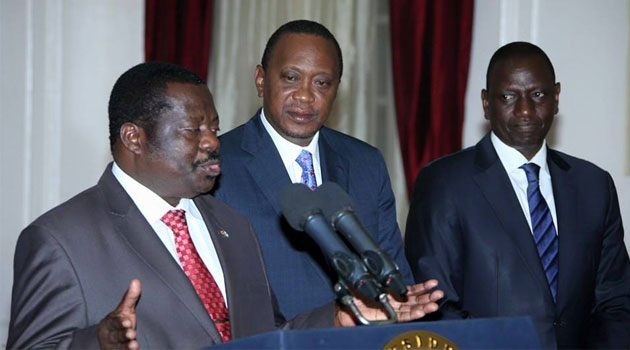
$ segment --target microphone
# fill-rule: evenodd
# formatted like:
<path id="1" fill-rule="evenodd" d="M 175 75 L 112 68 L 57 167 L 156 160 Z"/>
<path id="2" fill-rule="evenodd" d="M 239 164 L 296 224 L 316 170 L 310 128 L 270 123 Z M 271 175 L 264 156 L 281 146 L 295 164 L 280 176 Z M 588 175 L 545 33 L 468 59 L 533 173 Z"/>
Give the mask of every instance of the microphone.
<path id="1" fill-rule="evenodd" d="M 349 249 L 334 231 L 314 199 L 314 192 L 302 184 L 292 184 L 285 187 L 280 193 L 279 202 L 282 213 L 291 227 L 296 230 L 306 232 L 318 245 L 330 261 L 339 278 L 345 283 L 351 286 L 367 298 L 374 300 L 379 300 L 381 293 L 381 286 L 369 273 L 359 258 L 353 253 Z"/>
<path id="2" fill-rule="evenodd" d="M 354 212 L 351 198 L 340 186 L 333 182 L 329 182 L 321 185 L 314 191 L 321 206 L 324 215 L 329 218 L 332 225 L 350 244 L 361 256 L 364 263 L 370 271 L 382 285 L 388 287 L 395 293 L 401 296 L 407 295 L 407 290 L 401 274 L 398 267 L 392 259 L 384 252 L 380 249 L 374 239 L 364 228 L 359 221 Z"/>

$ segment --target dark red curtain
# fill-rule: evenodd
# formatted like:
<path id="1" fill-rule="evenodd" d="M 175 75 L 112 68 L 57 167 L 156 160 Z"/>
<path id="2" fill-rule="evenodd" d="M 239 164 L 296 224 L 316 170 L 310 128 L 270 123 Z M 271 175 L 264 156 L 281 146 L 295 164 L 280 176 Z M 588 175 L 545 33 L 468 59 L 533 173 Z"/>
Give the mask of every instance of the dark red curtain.
<path id="1" fill-rule="evenodd" d="M 145 61 L 165 61 L 183 66 L 193 71 L 203 79 L 207 79 L 211 37 L 213 0 L 145 0 Z"/>
<path id="2" fill-rule="evenodd" d="M 429 162 L 434 159 L 461 149 L 465 91 L 469 66 L 473 12 L 473 0 L 390 0 L 390 17 L 395 101 L 400 142 L 408 191 L 410 191 L 420 170 Z"/>

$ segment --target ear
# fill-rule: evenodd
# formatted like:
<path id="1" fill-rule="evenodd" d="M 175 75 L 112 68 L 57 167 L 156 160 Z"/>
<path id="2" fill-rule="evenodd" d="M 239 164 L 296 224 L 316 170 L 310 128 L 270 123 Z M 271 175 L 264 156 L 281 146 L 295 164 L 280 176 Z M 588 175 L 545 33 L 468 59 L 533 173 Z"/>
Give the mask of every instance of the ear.
<path id="1" fill-rule="evenodd" d="M 258 97 L 263 97 L 264 80 L 265 76 L 265 72 L 262 66 L 261 65 L 257 65 L 255 71 L 255 83 L 258 95 Z"/>
<path id="2" fill-rule="evenodd" d="M 489 114 L 490 116 L 489 109 L 489 99 L 488 92 L 486 89 L 482 89 L 481 91 L 481 95 L 482 105 L 484 112 L 484 118 L 487 120 L 489 120 Z"/>
<path id="3" fill-rule="evenodd" d="M 560 82 L 557 82 L 555 85 L 555 95 L 554 93 L 555 104 L 554 115 L 558 113 L 559 111 L 559 95 L 561 90 L 561 86 Z"/>
<path id="4" fill-rule="evenodd" d="M 120 131 L 120 140 L 124 148 L 130 152 L 135 154 L 139 154 L 142 152 L 143 146 L 145 142 L 145 135 L 144 130 L 140 127 L 132 123 L 126 123 L 121 126 Z"/>

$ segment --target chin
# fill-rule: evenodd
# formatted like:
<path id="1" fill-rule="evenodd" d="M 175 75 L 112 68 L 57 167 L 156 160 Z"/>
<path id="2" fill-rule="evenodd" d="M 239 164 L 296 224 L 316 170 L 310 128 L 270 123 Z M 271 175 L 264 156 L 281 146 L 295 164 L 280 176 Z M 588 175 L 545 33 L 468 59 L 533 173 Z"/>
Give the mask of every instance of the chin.
<path id="1" fill-rule="evenodd" d="M 198 195 L 210 192 L 213 188 L 215 184 L 215 182 L 216 176 L 208 176 L 200 187 L 197 189 Z"/>
<path id="2" fill-rule="evenodd" d="M 285 132 L 286 135 L 292 138 L 297 139 L 308 139 L 312 138 L 319 129 L 320 128 L 315 128 L 313 131 L 312 129 L 306 130 L 303 129 L 299 130 L 289 131 Z"/>

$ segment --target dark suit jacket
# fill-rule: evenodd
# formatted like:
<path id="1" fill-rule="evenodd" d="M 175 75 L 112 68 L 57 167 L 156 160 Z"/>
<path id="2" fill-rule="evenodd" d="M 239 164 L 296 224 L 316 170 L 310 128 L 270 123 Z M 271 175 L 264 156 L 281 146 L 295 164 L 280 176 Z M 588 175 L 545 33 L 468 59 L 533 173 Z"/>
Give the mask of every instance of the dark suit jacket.
<path id="1" fill-rule="evenodd" d="M 221 342 L 220 336 L 198 297 L 191 283 L 122 187 L 112 174 L 110 164 L 96 185 L 41 216 L 23 231 L 17 243 L 14 266 L 14 278 L 8 348 L 98 348 L 97 329 L 99 322 L 118 305 L 131 279 L 137 277 L 142 281 L 142 294 L 137 306 L 137 338 L 142 348 L 196 348 Z M 274 311 L 274 297 L 267 281 L 265 269 L 257 240 L 248 221 L 209 195 L 196 197 L 195 203 L 202 214 L 213 240 L 224 272 L 233 339 L 271 330 L 284 319 Z M 322 325 L 332 326 L 332 311 L 324 316 Z M 217 235 L 220 229 L 227 231 L 230 238 Z M 303 318 L 296 321 L 296 326 L 303 326 L 307 321 Z"/>
<path id="2" fill-rule="evenodd" d="M 317 245 L 305 233 L 293 231 L 282 217 L 278 202 L 278 196 L 282 188 L 292 182 L 272 140 L 257 113 L 250 121 L 220 137 L 221 145 L 222 173 L 215 188 L 215 196 L 246 217 L 252 222 L 261 245 L 271 284 L 277 296 L 282 313 L 288 318 L 302 311 L 329 302 L 335 298 L 332 287 L 336 277 L 332 276 Z M 401 235 L 396 221 L 395 202 L 386 166 L 380 152 L 368 144 L 336 131 L 324 127 L 320 130 L 319 143 L 320 160 L 323 182 L 336 182 L 352 197 L 359 220 L 372 235 L 383 249 L 396 261 L 408 283 L 412 282 L 410 270 L 404 258 Z"/>
<path id="3" fill-rule="evenodd" d="M 437 278 L 445 295 L 442 305 L 443 317 L 484 317 L 530 315 L 533 319 L 543 346 L 547 348 L 614 347 L 630 347 L 630 265 L 623 239 L 623 230 L 615 187 L 609 174 L 590 163 L 550 149 L 547 160 L 551 175 L 559 228 L 559 274 L 557 304 L 554 304 L 530 230 L 510 181 L 493 147 L 488 134 L 475 146 L 433 162 L 420 173 L 413 192 L 405 239 L 407 256 L 416 279 Z"/>

